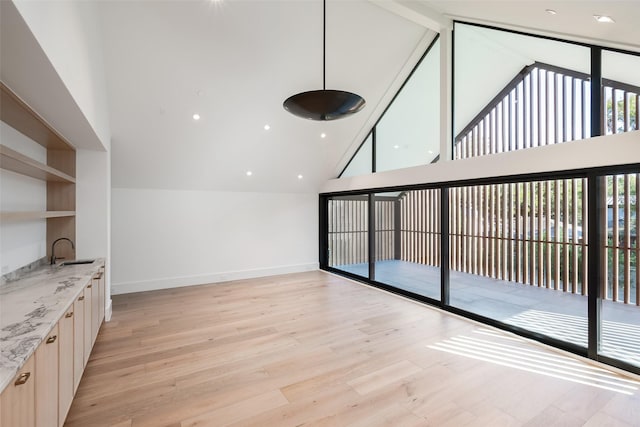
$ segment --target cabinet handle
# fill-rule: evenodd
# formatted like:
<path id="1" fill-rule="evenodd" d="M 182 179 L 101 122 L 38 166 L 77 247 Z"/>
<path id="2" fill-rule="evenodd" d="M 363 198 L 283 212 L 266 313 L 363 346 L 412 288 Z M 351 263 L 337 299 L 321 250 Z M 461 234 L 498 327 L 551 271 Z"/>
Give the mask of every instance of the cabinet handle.
<path id="1" fill-rule="evenodd" d="M 47 344 L 50 344 L 55 342 L 57 338 L 57 335 L 53 335 L 53 336 L 48 337 L 46 341 Z"/>
<path id="2" fill-rule="evenodd" d="M 30 372 L 26 372 L 19 375 L 14 383 L 16 386 L 22 385 L 26 383 L 30 376 Z"/>
<path id="3" fill-rule="evenodd" d="M 72 317 L 74 313 L 72 312 L 68 312 L 67 314 L 66 312 L 65 318 L 70 318 Z"/>
<path id="4" fill-rule="evenodd" d="M 84 296 L 80 296 L 78 299 L 78 301 L 82 301 L 86 298 Z"/>
<path id="5" fill-rule="evenodd" d="M 103 272 L 100 272 L 96 274 L 97 275 L 92 278 L 95 280 L 100 280 L 102 278 L 103 274 Z"/>
<path id="6" fill-rule="evenodd" d="M 93 288 L 92 287 L 92 286 L 90 283 L 87 287 L 87 289 Z"/>

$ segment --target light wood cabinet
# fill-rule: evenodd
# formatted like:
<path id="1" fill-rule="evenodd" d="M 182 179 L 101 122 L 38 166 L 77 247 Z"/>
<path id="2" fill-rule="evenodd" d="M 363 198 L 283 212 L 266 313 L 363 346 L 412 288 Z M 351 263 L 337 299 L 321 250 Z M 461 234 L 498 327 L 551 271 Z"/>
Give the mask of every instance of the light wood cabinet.
<path id="1" fill-rule="evenodd" d="M 85 320 L 84 316 L 85 296 L 85 289 L 73 304 L 74 314 L 74 319 L 73 370 L 73 393 L 75 394 L 79 385 L 83 372 L 85 363 L 84 352 L 84 340 Z"/>
<path id="2" fill-rule="evenodd" d="M 104 267 L 101 267 L 99 274 L 99 324 L 98 331 L 105 318 L 105 275 L 104 277 L 105 271 Z"/>
<path id="3" fill-rule="evenodd" d="M 91 282 L 85 287 L 84 294 L 84 347 L 84 359 L 83 364 L 85 368 L 87 365 L 92 347 L 93 342 L 92 337 L 92 321 L 93 317 L 92 314 L 93 294 L 92 290 L 93 286 Z"/>
<path id="4" fill-rule="evenodd" d="M 84 288 L 82 292 L 59 320 L 13 380 L 0 395 L 0 427 L 59 427 L 63 426 L 91 352 L 93 343 L 104 318 L 104 277 L 101 269 Z"/>
<path id="5" fill-rule="evenodd" d="M 59 321 L 59 368 L 58 373 L 59 377 L 58 398 L 58 426 L 62 426 L 72 402 L 74 393 L 74 327 L 75 317 L 74 306 L 73 304 Z"/>
<path id="6" fill-rule="evenodd" d="M 58 324 L 57 323 L 49 334 L 37 349 L 35 353 L 35 403 L 36 427 L 58 427 L 58 383 L 59 342 L 58 338 L 59 332 Z"/>
<path id="7" fill-rule="evenodd" d="M 35 390 L 34 371 L 35 365 L 34 356 L 31 356 L 0 396 L 0 426 L 5 427 L 21 426 L 22 427 L 35 427 Z"/>
<path id="8" fill-rule="evenodd" d="M 102 270 L 92 278 L 92 302 L 91 306 L 92 314 L 91 339 L 92 347 L 95 342 L 100 327 L 104 318 L 104 274 Z"/>

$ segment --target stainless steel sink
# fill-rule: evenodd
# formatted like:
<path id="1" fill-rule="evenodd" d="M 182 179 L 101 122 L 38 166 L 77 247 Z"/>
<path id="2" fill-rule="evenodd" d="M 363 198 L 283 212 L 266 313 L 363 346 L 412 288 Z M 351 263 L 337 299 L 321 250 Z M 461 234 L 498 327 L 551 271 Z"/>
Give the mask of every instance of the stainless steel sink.
<path id="1" fill-rule="evenodd" d="M 94 259 L 82 259 L 80 260 L 72 260 L 63 262 L 59 265 L 62 266 L 78 265 L 85 264 L 90 264 L 94 262 L 96 260 Z"/>

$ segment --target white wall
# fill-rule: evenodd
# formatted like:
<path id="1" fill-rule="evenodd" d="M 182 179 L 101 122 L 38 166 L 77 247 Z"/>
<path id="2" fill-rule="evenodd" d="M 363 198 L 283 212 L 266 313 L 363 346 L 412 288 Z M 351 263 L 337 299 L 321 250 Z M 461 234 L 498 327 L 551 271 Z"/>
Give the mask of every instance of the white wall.
<path id="1" fill-rule="evenodd" d="M 178 190 L 126 189 L 112 188 L 112 290 L 114 294 L 207 283 L 317 269 L 318 202 L 317 194 L 291 194 L 226 192 Z"/>
<path id="2" fill-rule="evenodd" d="M 619 134 L 592 138 L 490 155 L 450 161 L 380 173 L 329 180 L 320 191 L 326 193 L 410 185 L 459 181 L 483 178 L 550 172 L 560 172 L 590 168 L 640 163 L 640 130 Z"/>
<path id="3" fill-rule="evenodd" d="M 0 258 L 1 274 L 6 274 L 46 256 L 46 220 L 41 220 L 8 222 L 4 220 L 0 225 Z M 41 211 L 46 210 L 46 182 L 4 170 L 0 170 L 0 211 Z M 3 145 L 43 163 L 46 163 L 46 149 L 0 120 L 0 140 Z"/>
<path id="4" fill-rule="evenodd" d="M 101 143 L 102 147 L 90 146 L 87 140 L 75 140 L 59 126 L 59 128 L 72 143 L 78 147 L 108 149 L 110 145 L 110 133 L 101 37 L 96 2 L 70 1 L 52 1 L 12 0 L 16 7 L 80 109 Z"/>
<path id="5" fill-rule="evenodd" d="M 77 256 L 84 258 L 107 257 L 107 301 L 109 301 L 110 209 L 110 130 L 100 24 L 96 2 L 65 1 L 13 0 L 0 2 L 1 36 L 2 42 L 0 76 L 4 82 L 35 111 L 77 149 L 76 220 Z M 12 235 L 22 246 L 34 240 L 25 229 L 26 224 L 11 226 Z M 7 240 L 8 232 L 3 234 L 3 248 Z"/>
<path id="6" fill-rule="evenodd" d="M 110 248 L 111 232 L 110 228 L 111 216 L 111 199 L 110 152 L 83 150 L 77 150 L 76 155 L 76 255 L 78 259 L 97 258 L 106 258 L 105 273 L 105 281 L 107 300 L 107 320 L 111 317 L 110 285 L 111 277 Z"/>

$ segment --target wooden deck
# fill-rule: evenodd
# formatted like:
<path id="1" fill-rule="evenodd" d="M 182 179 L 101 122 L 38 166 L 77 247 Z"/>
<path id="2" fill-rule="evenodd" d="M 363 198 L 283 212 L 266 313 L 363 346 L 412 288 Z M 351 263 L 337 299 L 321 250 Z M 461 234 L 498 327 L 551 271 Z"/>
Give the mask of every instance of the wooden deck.
<path id="1" fill-rule="evenodd" d="M 586 347 L 587 343 L 587 300 L 586 296 L 511 282 L 455 271 L 450 271 L 450 302 L 453 306 L 497 320 Z M 640 307 L 633 305 L 603 301 L 603 354 L 640 366 Z M 409 262 L 394 260 L 376 262 L 376 280 L 409 291 L 436 299 L 440 299 L 440 268 Z M 335 267 L 362 276 L 368 275 L 368 264 L 355 264 Z"/>
<path id="2" fill-rule="evenodd" d="M 640 383 L 635 377 L 616 374 L 600 366 L 441 311 L 320 271 L 209 285 L 114 296 L 112 320 L 102 328 L 66 423 L 67 427 L 132 426 L 367 426 L 603 426 L 633 426 L 640 420 Z"/>

